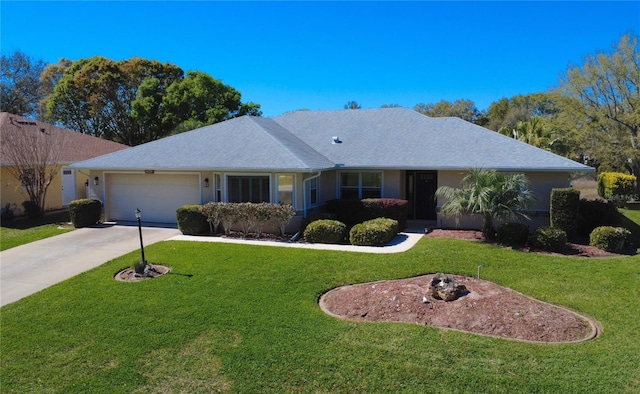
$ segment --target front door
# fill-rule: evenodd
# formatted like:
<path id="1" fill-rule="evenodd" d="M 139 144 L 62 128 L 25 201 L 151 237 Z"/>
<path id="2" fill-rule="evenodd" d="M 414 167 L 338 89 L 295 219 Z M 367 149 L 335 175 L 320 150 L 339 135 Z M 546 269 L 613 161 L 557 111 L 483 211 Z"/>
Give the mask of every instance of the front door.
<path id="1" fill-rule="evenodd" d="M 406 197 L 409 203 L 409 217 L 415 220 L 436 220 L 436 201 L 434 197 L 437 186 L 437 171 L 406 171 Z"/>

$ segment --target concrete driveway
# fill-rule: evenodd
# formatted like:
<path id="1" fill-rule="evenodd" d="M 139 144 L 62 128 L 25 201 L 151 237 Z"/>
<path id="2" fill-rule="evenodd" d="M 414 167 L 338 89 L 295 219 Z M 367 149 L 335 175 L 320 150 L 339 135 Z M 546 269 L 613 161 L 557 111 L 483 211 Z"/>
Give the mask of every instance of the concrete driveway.
<path id="1" fill-rule="evenodd" d="M 79 229 L 53 237 L 23 245 L 0 252 L 0 307 L 13 302 L 100 265 L 115 258 L 139 249 L 140 244 L 137 224 L 131 225 L 106 225 Z M 174 228 L 142 227 L 144 246 L 168 239 L 179 234 L 179 230 Z"/>

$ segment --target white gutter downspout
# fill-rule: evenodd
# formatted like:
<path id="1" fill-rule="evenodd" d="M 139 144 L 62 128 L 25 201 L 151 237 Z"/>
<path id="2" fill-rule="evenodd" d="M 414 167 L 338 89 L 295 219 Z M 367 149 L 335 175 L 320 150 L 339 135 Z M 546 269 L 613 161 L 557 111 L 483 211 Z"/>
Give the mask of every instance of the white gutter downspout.
<path id="1" fill-rule="evenodd" d="M 308 204 L 307 199 L 307 195 L 306 190 L 307 190 L 306 186 L 307 182 L 313 179 L 320 177 L 322 171 L 318 171 L 316 174 L 308 178 L 303 180 L 303 217 L 306 218 L 307 216 Z"/>

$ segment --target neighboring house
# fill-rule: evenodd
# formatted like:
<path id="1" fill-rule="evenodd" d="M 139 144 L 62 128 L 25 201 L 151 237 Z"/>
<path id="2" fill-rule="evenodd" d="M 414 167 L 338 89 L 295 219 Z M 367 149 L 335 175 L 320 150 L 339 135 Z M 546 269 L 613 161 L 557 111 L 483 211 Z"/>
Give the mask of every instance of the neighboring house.
<path id="1" fill-rule="evenodd" d="M 441 216 L 437 209 L 443 202 L 434 200 L 434 190 L 443 185 L 457 187 L 468 168 L 482 168 L 526 174 L 538 199 L 534 210 L 539 218 L 533 226 L 548 222 L 549 198 L 552 188 L 569 186 L 569 173 L 594 171 L 590 167 L 542 150 L 457 118 L 431 118 L 404 107 L 366 110 L 299 111 L 272 118 L 240 117 L 72 165 L 71 168 L 90 169 L 90 177 L 99 179 L 98 185 L 89 184 L 96 196 L 104 202 L 106 220 L 135 220 L 134 211 L 139 207 L 146 222 L 176 223 L 175 212 L 179 206 L 213 201 L 230 202 L 274 202 L 293 203 L 301 216 L 306 216 L 331 199 L 379 197 L 400 198 L 410 201 L 410 219 L 437 220 L 438 226 L 454 226 L 454 221 Z M 471 220 L 460 224 L 467 227 L 476 225 Z"/>
<path id="2" fill-rule="evenodd" d="M 56 209 L 67 205 L 74 199 L 86 197 L 89 176 L 87 171 L 82 172 L 82 168 L 66 168 L 67 165 L 128 148 L 128 146 L 83 134 L 5 112 L 0 112 L 0 178 L 2 185 L 0 197 L 2 208 L 8 203 L 16 205 L 20 210 L 22 202 L 29 199 L 22 182 L 9 172 L 9 168 L 18 163 L 12 162 L 9 145 L 14 141 L 33 141 L 33 152 L 40 154 L 48 150 L 55 150 L 56 161 L 55 166 L 57 173 L 47 191 L 45 202 L 45 210 Z M 29 167 L 20 170 L 28 176 Z"/>

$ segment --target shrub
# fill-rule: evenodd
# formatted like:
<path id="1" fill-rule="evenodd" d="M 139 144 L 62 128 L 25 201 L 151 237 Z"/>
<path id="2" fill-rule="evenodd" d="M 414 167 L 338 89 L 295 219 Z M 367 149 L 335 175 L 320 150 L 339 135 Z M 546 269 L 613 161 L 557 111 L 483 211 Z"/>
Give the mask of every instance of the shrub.
<path id="1" fill-rule="evenodd" d="M 99 200 L 85 199 L 78 199 L 70 202 L 69 209 L 70 220 L 75 228 L 79 228 L 94 225 L 99 222 L 101 218 L 102 204 Z"/>
<path id="2" fill-rule="evenodd" d="M 25 200 L 27 201 L 23 201 L 21 205 L 22 205 L 24 213 L 28 218 L 39 218 L 43 216 L 42 210 L 40 208 L 36 203 L 30 200 Z"/>
<path id="3" fill-rule="evenodd" d="M 303 234 L 309 224 L 315 221 L 320 220 L 326 219 L 331 220 L 337 220 L 337 218 L 335 214 L 330 212 L 321 212 L 323 213 L 319 213 L 308 216 L 302 220 L 301 225 L 299 230 Z"/>
<path id="4" fill-rule="evenodd" d="M 204 233 L 209 227 L 206 217 L 202 213 L 202 205 L 186 205 L 177 209 L 176 214 L 178 224 L 178 228 L 184 235 L 194 235 Z"/>
<path id="5" fill-rule="evenodd" d="M 605 226 L 614 226 L 619 223 L 621 214 L 618 211 L 614 204 L 601 200 L 592 200 L 580 199 L 579 204 L 577 223 L 577 233 L 581 235 L 588 236 L 596 227 Z"/>
<path id="6" fill-rule="evenodd" d="M 623 227 L 601 226 L 593 230 L 590 235 L 590 245 L 609 252 L 617 253 L 623 250 L 626 242 L 631 235 L 630 231 Z"/>
<path id="7" fill-rule="evenodd" d="M 521 246 L 525 245 L 528 239 L 529 233 L 529 229 L 525 224 L 519 223 L 503 223 L 498 227 L 497 234 L 497 241 L 503 244 L 513 246 Z"/>
<path id="8" fill-rule="evenodd" d="M 275 212 L 277 209 L 274 204 L 266 203 L 260 203 L 255 205 L 253 212 L 253 220 L 252 227 L 256 233 L 257 237 L 260 238 L 262 234 L 264 226 L 270 222 L 273 221 L 276 215 Z"/>
<path id="9" fill-rule="evenodd" d="M 346 224 L 349 228 L 358 223 L 371 219 L 368 215 L 361 200 L 353 199 L 345 199 L 341 200 L 332 200 L 328 201 L 326 207 L 327 211 L 334 214 L 337 220 Z"/>
<path id="10" fill-rule="evenodd" d="M 225 234 L 229 235 L 232 226 L 237 220 L 237 205 L 239 204 L 233 203 L 218 203 L 218 214 L 220 218 L 220 223 L 222 226 Z"/>
<path id="11" fill-rule="evenodd" d="M 219 226 L 221 219 L 220 211 L 218 208 L 220 203 L 210 202 L 202 206 L 201 213 L 206 219 L 209 224 L 210 230 L 212 234 L 216 232 L 218 226 Z"/>
<path id="12" fill-rule="evenodd" d="M 398 221 L 393 219 L 383 218 L 376 218 L 356 225 L 350 230 L 349 237 L 351 245 L 368 246 L 382 246 L 394 239 L 398 232 Z"/>
<path id="13" fill-rule="evenodd" d="M 307 242 L 318 243 L 338 244 L 343 242 L 345 237 L 346 229 L 347 228 L 345 224 L 336 220 L 328 220 L 320 220 L 310 223 L 304 231 L 304 237 Z"/>
<path id="14" fill-rule="evenodd" d="M 395 219 L 398 223 L 399 230 L 405 229 L 408 215 L 408 201 L 403 199 L 383 198 L 375 198 L 373 199 L 365 199 L 361 200 L 368 219 L 385 218 Z"/>
<path id="15" fill-rule="evenodd" d="M 579 211 L 580 191 L 572 188 L 557 188 L 551 190 L 550 215 L 550 224 L 551 226 L 565 231 L 568 237 L 573 237 L 576 232 L 578 212 Z"/>
<path id="16" fill-rule="evenodd" d="M 292 204 L 271 204 L 272 210 L 270 217 L 270 221 L 272 224 L 278 235 L 284 236 L 286 227 L 291 220 L 296 216 L 296 211 Z"/>
<path id="17" fill-rule="evenodd" d="M 552 227 L 539 227 L 534 232 L 531 239 L 531 246 L 536 249 L 553 252 L 562 252 L 566 245 L 567 239 L 566 231 Z"/>
<path id="18" fill-rule="evenodd" d="M 623 206 L 626 201 L 634 199 L 636 176 L 613 172 L 603 172 L 598 175 L 597 186 L 599 196 L 611 201 L 618 206 Z"/>

